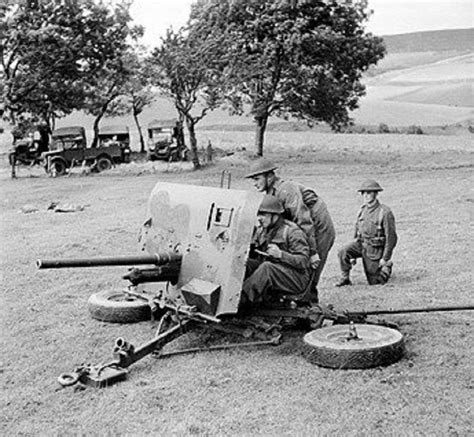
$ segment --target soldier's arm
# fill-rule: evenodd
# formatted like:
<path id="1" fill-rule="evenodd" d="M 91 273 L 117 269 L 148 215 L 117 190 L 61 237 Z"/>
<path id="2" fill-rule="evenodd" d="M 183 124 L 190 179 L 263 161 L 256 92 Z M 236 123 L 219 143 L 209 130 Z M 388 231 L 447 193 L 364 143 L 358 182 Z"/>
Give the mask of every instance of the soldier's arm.
<path id="1" fill-rule="evenodd" d="M 291 221 L 295 222 L 303 231 L 306 234 L 311 253 L 317 253 L 317 246 L 314 234 L 313 224 L 309 208 L 304 204 L 301 192 L 296 184 L 285 183 L 278 194 L 278 195 L 284 206 L 286 212 L 289 212 Z"/>
<path id="2" fill-rule="evenodd" d="M 398 239 L 396 231 L 395 220 L 393 213 L 389 209 L 386 214 L 384 214 L 382 221 L 382 225 L 384 230 L 385 240 L 385 245 L 383 254 L 382 259 L 388 262 L 391 258 L 393 250 L 396 245 Z"/>
<path id="3" fill-rule="evenodd" d="M 302 230 L 295 227 L 288 232 L 287 241 L 288 239 L 288 251 L 282 250 L 281 259 L 279 260 L 283 263 L 300 270 L 309 269 L 310 248 L 306 236 Z"/>

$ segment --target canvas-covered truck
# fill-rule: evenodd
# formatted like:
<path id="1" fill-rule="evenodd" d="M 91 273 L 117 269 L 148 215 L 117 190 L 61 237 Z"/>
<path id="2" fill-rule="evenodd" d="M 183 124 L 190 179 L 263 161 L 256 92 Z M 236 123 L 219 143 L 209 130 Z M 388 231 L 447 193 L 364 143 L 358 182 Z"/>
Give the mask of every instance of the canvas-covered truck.
<path id="1" fill-rule="evenodd" d="M 148 145 L 147 154 L 148 160 L 152 161 L 157 160 L 175 161 L 187 159 L 188 151 L 184 141 L 184 137 L 182 125 L 179 121 L 172 119 L 170 120 L 154 120 L 148 124 Z"/>
<path id="2" fill-rule="evenodd" d="M 52 134 L 52 143 L 49 151 L 42 154 L 42 157 L 46 172 L 51 175 L 58 176 L 64 175 L 68 170 L 75 166 L 83 165 L 88 166 L 97 171 L 102 171 L 110 169 L 117 163 L 128 162 L 130 154 L 130 150 L 129 146 L 124 147 L 118 143 L 103 144 L 98 147 L 87 147 L 87 141 L 84 127 L 80 126 L 73 126 L 55 129 Z"/>
<path id="3" fill-rule="evenodd" d="M 122 152 L 122 162 L 130 162 L 130 132 L 128 126 L 116 125 L 111 126 L 105 126 L 100 128 L 98 137 L 99 139 L 99 147 L 108 147 L 112 146 L 117 145 L 121 148 Z"/>

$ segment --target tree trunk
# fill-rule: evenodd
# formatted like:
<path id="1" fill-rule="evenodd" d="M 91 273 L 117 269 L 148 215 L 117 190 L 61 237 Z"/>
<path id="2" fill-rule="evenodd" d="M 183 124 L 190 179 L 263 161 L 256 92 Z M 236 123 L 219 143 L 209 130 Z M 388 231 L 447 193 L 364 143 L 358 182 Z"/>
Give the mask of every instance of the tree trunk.
<path id="1" fill-rule="evenodd" d="M 266 114 L 262 116 L 256 116 L 254 119 L 256 123 L 256 127 L 255 144 L 258 156 L 263 156 L 263 149 L 264 137 L 268 119 L 268 114 Z"/>
<path id="2" fill-rule="evenodd" d="M 186 116 L 186 123 L 189 135 L 191 154 L 193 165 L 195 170 L 200 169 L 201 167 L 199 160 L 197 145 L 197 140 L 195 130 L 195 123 L 194 119 L 190 116 Z"/>
<path id="3" fill-rule="evenodd" d="M 97 147 L 98 142 L 99 128 L 99 124 L 101 120 L 105 113 L 105 111 L 101 111 L 101 113 L 95 118 L 93 126 L 93 140 L 91 146 L 92 148 Z"/>
<path id="4" fill-rule="evenodd" d="M 133 111 L 133 115 L 137 128 L 139 136 L 140 144 L 140 153 L 145 153 L 145 144 L 142 132 L 141 126 L 139 122 L 138 117 L 139 113 L 135 111 Z"/>

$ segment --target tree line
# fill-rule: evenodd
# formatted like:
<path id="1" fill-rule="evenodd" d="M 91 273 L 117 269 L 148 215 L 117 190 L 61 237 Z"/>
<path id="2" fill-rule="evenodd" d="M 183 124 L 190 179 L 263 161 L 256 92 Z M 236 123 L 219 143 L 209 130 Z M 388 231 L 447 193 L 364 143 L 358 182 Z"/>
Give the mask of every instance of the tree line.
<path id="1" fill-rule="evenodd" d="M 219 107 L 227 109 L 230 114 L 249 114 L 255 123 L 255 143 L 257 155 L 262 155 L 266 128 L 270 117 L 295 118 L 311 123 L 326 122 L 336 131 L 350 123 L 349 112 L 357 107 L 358 101 L 365 91 L 361 82 L 362 74 L 384 56 L 385 48 L 382 39 L 366 32 L 365 25 L 370 15 L 366 0 L 341 1 L 337 0 L 197 0 L 193 3 L 187 24 L 178 30 L 170 29 L 151 51 L 140 43 L 145 29 L 133 23 L 128 0 L 112 4 L 99 0 L 23 0 L 0 10 L 0 88 L 3 104 L 3 116 L 18 128 L 28 121 L 40 122 L 53 130 L 55 120 L 79 109 L 94 116 L 94 137 L 92 146 L 96 146 L 100 121 L 104 116 L 132 114 L 137 124 L 142 152 L 145 147 L 138 116 L 158 92 L 172 101 L 179 117 L 188 130 L 192 160 L 195 168 L 200 167 L 197 150 L 196 125 L 211 111 Z"/>

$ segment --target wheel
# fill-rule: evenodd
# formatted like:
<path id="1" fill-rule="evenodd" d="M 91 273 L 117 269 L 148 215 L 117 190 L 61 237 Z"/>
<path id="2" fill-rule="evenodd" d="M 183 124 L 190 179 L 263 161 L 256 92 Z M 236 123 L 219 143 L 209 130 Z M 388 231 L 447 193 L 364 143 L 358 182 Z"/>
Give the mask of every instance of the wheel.
<path id="1" fill-rule="evenodd" d="M 324 367 L 343 369 L 361 369 L 389 365 L 399 360 L 404 353 L 403 335 L 397 330 L 383 326 L 364 324 L 353 324 L 349 325 L 334 325 L 314 330 L 306 334 L 303 339 L 305 344 L 306 356 L 311 363 Z"/>
<path id="2" fill-rule="evenodd" d="M 48 171 L 50 173 L 57 176 L 61 176 L 65 174 L 67 169 L 66 164 L 62 159 L 52 159 Z"/>
<path id="3" fill-rule="evenodd" d="M 113 164 L 112 163 L 111 159 L 109 157 L 103 156 L 104 157 L 100 157 L 97 161 L 96 167 L 99 172 L 105 171 L 111 169 Z"/>
<path id="4" fill-rule="evenodd" d="M 100 292 L 91 295 L 88 301 L 88 309 L 92 318 L 103 321 L 115 323 L 129 323 L 147 320 L 151 320 L 151 311 L 150 307 L 146 301 L 128 294 L 123 291 L 118 291 L 109 290 Z"/>

